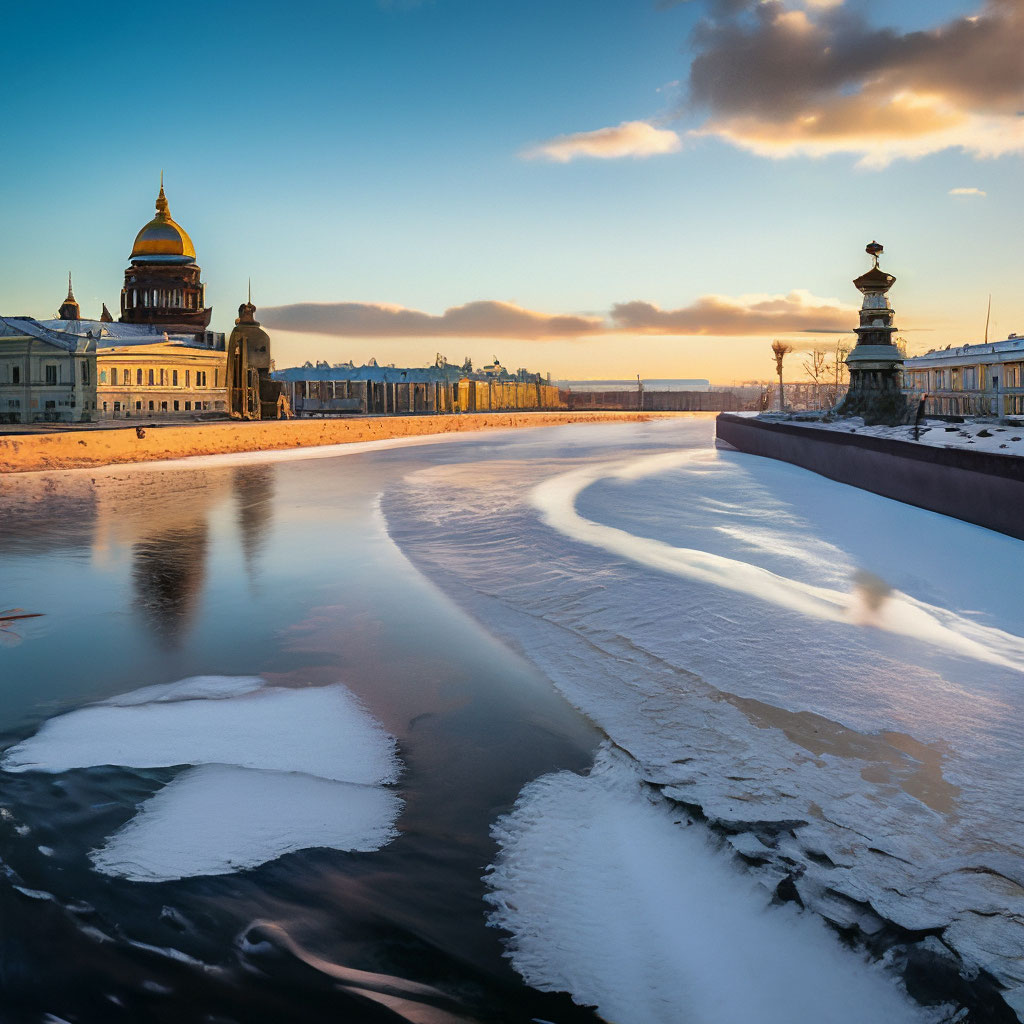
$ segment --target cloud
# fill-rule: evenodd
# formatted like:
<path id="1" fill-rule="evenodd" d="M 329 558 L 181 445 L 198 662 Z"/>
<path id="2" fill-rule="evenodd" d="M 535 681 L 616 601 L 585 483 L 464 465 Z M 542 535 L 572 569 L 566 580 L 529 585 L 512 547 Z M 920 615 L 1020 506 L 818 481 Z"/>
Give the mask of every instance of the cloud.
<path id="1" fill-rule="evenodd" d="M 350 337 L 482 337 L 531 339 L 579 336 L 601 330 L 603 323 L 600 317 L 550 315 L 525 309 L 510 303 L 494 301 L 476 301 L 448 309 L 440 316 L 394 305 L 346 302 L 340 303 L 304 303 L 266 308 L 260 311 L 260 319 L 268 326 L 290 331 Z"/>
<path id="2" fill-rule="evenodd" d="M 859 153 L 862 166 L 881 167 L 898 158 L 913 158 L 956 147 L 981 158 L 1024 151 L 1024 60 L 1024 7 L 1019 0 L 988 0 L 977 15 L 955 18 L 929 30 L 904 32 L 870 25 L 859 12 L 818 0 L 806 0 L 803 8 L 787 6 L 778 0 L 717 0 L 693 32 L 695 55 L 690 68 L 685 113 L 706 118 L 693 134 L 718 137 L 764 157 Z"/>
<path id="3" fill-rule="evenodd" d="M 985 197 L 988 193 L 981 189 L 974 187 L 959 187 L 949 190 L 948 194 L 952 196 L 968 196 Z"/>
<path id="4" fill-rule="evenodd" d="M 563 164 L 580 157 L 611 159 L 626 157 L 641 158 L 678 151 L 681 147 L 681 139 L 673 130 L 657 128 L 645 121 L 625 121 L 616 126 L 558 136 L 525 151 L 522 156 L 527 159 L 546 159 Z"/>
<path id="5" fill-rule="evenodd" d="M 643 300 L 614 304 L 607 317 L 587 315 L 551 315 L 500 302 L 478 301 L 449 309 L 439 316 L 398 306 L 355 303 L 302 303 L 262 309 L 259 317 L 266 326 L 291 332 L 362 338 L 411 338 L 446 337 L 505 338 L 532 340 L 620 335 L 691 336 L 740 336 L 782 333 L 830 333 L 849 330 L 856 321 L 854 308 L 798 290 L 785 295 L 704 296 L 687 306 L 667 311 Z"/>
<path id="6" fill-rule="evenodd" d="M 672 335 L 706 335 L 735 336 L 786 333 L 831 333 L 850 330 L 856 319 L 852 307 L 844 306 L 836 300 L 818 298 L 805 291 L 797 290 L 785 295 L 748 296 L 736 298 L 714 295 L 703 296 L 688 306 L 672 310 L 664 310 L 648 302 L 636 301 L 614 305 L 609 316 L 616 330 L 633 333 Z"/>

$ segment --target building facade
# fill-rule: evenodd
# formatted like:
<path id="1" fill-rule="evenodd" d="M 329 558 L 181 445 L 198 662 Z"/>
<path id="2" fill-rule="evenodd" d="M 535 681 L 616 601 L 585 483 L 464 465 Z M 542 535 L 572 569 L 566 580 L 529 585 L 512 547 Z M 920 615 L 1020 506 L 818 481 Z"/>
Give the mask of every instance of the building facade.
<path id="1" fill-rule="evenodd" d="M 0 423 L 75 422 L 141 418 L 171 419 L 220 414 L 259 418 L 276 399 L 277 389 L 261 397 L 261 381 L 269 383 L 270 341 L 254 319 L 252 303 L 243 304 L 233 337 L 236 368 L 256 381 L 257 402 L 246 401 L 245 388 L 229 391 L 229 355 L 225 334 L 208 330 L 213 310 L 205 305 L 205 290 L 192 241 L 186 231 L 171 218 L 162 178 L 154 217 L 137 234 L 124 276 L 120 320 L 114 323 L 104 303 L 99 320 L 84 319 L 71 287 L 55 318 L 0 317 Z"/>
<path id="2" fill-rule="evenodd" d="M 905 360 L 904 383 L 913 400 L 926 396 L 926 411 L 937 414 L 1009 417 L 1024 415 L 1024 338 L 1012 333 L 1004 340 L 939 349 Z"/>

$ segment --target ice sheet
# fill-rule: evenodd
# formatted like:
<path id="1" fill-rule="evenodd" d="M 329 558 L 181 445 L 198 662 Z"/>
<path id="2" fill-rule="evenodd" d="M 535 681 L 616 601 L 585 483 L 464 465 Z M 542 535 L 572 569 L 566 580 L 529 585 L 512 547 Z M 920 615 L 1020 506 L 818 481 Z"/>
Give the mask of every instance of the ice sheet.
<path id="1" fill-rule="evenodd" d="M 352 785 L 298 773 L 268 772 L 228 765 L 206 765 L 186 770 L 143 805 L 139 813 L 90 857 L 102 872 L 138 881 L 161 881 L 189 876 L 224 874 L 250 868 L 303 848 L 324 847 L 340 850 L 374 851 L 385 845 L 396 836 L 393 826 L 402 805 L 398 796 L 384 787 Z"/>
<path id="2" fill-rule="evenodd" d="M 415 472 L 381 501 L 391 535 L 416 565 L 483 623 L 534 662 L 569 699 L 640 763 L 645 778 L 678 802 L 698 806 L 745 851 L 758 851 L 759 871 L 773 884 L 792 872 L 801 899 L 831 921 L 872 935 L 881 917 L 911 931 L 934 930 L 966 973 L 987 969 L 1010 989 L 1008 1001 L 1024 997 L 1024 774 L 1017 769 L 1024 733 L 1021 625 L 1024 621 L 1024 545 L 1007 537 L 835 483 L 785 464 L 711 450 L 701 427 L 679 425 L 675 450 L 627 457 L 636 430 L 620 427 L 620 452 L 581 449 L 527 462 L 440 467 Z"/>
<path id="3" fill-rule="evenodd" d="M 510 955 L 515 968 L 534 986 L 547 991 L 569 991 L 579 1004 L 596 1005 L 602 1018 L 624 1024 L 732 1024 L 751 1020 L 763 1024 L 866 1024 L 877 1021 L 900 1024 L 938 1019 L 913 1005 L 892 979 L 845 947 L 818 919 L 789 907 L 771 907 L 767 892 L 731 865 L 702 826 L 679 827 L 680 815 L 667 801 L 648 800 L 629 760 L 605 747 L 588 778 L 565 772 L 546 776 L 525 787 L 514 809 L 492 829 L 502 852 L 487 878 L 493 910 L 489 922 L 511 932 Z"/>
<path id="4" fill-rule="evenodd" d="M 172 683 L 149 686 L 51 719 L 34 735 L 4 752 L 0 767 L 7 772 L 38 771 L 52 773 L 99 765 L 138 767 L 191 765 L 141 806 L 139 813 L 90 855 L 98 870 L 138 881 L 159 881 L 196 875 L 221 874 L 254 867 L 292 851 L 316 846 L 370 852 L 391 841 L 402 801 L 387 786 L 397 780 L 401 768 L 394 740 L 343 685 L 290 689 L 268 686 L 259 677 L 196 677 Z"/>
<path id="5" fill-rule="evenodd" d="M 241 679 L 232 695 L 229 686 L 210 684 L 208 676 L 167 687 L 151 688 L 80 709 L 46 722 L 36 735 L 6 750 L 0 763 L 3 770 L 61 772 L 72 768 L 106 764 L 147 767 L 218 763 L 257 769 L 304 773 L 326 779 L 364 784 L 393 783 L 400 772 L 393 741 L 342 685 L 289 689 L 262 686 L 253 689 L 249 678 Z"/>

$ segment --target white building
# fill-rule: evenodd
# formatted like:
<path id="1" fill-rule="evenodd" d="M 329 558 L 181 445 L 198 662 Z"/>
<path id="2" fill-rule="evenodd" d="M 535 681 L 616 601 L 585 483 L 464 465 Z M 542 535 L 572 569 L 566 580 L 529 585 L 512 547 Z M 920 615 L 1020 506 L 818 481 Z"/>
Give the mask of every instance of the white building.
<path id="1" fill-rule="evenodd" d="M 907 358 L 904 364 L 904 387 L 911 392 L 928 395 L 928 410 L 940 414 L 967 415 L 1024 416 L 1024 338 L 1011 333 L 1005 340 L 934 350 L 923 355 Z"/>

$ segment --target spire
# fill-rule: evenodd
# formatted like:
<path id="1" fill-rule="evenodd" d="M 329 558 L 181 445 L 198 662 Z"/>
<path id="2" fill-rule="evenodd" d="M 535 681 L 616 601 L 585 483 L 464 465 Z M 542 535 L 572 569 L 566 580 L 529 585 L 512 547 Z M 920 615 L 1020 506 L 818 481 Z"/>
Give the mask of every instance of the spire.
<path id="1" fill-rule="evenodd" d="M 101 322 L 113 322 L 113 318 L 104 302 L 102 305 L 102 312 L 100 318 Z"/>
<path id="2" fill-rule="evenodd" d="M 248 294 L 247 301 L 251 306 L 251 276 L 248 279 Z"/>
<path id="3" fill-rule="evenodd" d="M 59 308 L 57 318 L 63 320 L 77 320 L 81 319 L 80 307 L 75 298 L 72 289 L 71 273 L 69 270 L 68 279 L 68 293 L 66 298 Z"/>
<path id="4" fill-rule="evenodd" d="M 160 180 L 160 187 L 158 196 L 156 200 L 156 210 L 158 215 L 165 218 L 169 216 L 169 209 L 167 200 L 165 195 L 163 181 L 163 172 L 161 169 Z"/>

